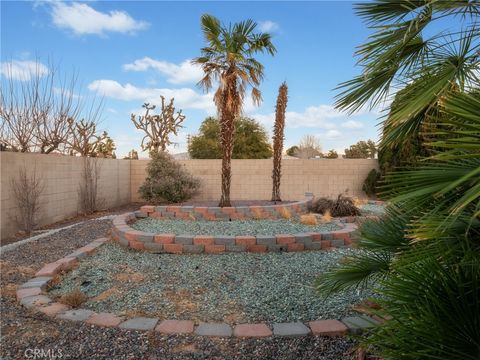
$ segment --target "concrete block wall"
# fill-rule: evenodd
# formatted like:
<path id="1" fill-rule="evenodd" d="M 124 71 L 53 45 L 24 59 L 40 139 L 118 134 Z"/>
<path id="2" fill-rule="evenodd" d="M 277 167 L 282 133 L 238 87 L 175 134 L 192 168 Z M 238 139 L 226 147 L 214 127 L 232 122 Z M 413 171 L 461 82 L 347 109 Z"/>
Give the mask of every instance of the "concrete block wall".
<path id="1" fill-rule="evenodd" d="M 56 155 L 29 154 L 8 152 L 0 152 L 1 188 L 1 201 L 0 214 L 1 226 L 0 233 L 2 239 L 12 236 L 17 230 L 15 217 L 20 216 L 14 195 L 11 182 L 12 178 L 18 177 L 19 170 L 24 167 L 30 172 L 36 169 L 37 174 L 42 180 L 44 188 L 40 198 L 40 209 L 37 221 L 40 226 L 47 225 L 76 215 L 79 211 L 79 187 L 82 177 L 84 158 Z M 131 199 L 130 188 L 130 160 L 97 159 L 99 168 L 98 195 L 100 208 L 109 208 L 129 203 Z"/>
<path id="2" fill-rule="evenodd" d="M 311 192 L 316 196 L 336 197 L 338 194 L 347 192 L 351 196 L 365 197 L 361 187 L 365 179 L 371 169 L 379 167 L 376 159 L 317 159 L 313 160 L 285 159 L 282 162 L 281 195 L 283 200 L 296 200 L 303 199 L 305 191 Z M 231 198 L 238 200 L 267 200 L 271 199 L 272 183 L 272 160 L 267 159 L 263 160 L 232 160 L 232 175 Z M 200 179 L 202 183 L 201 192 L 197 197 L 198 200 L 216 200 L 220 198 L 221 192 L 221 160 L 183 160 L 179 162 L 189 171 Z M 132 161 L 131 193 L 133 201 L 141 201 L 137 190 L 144 180 L 148 160 Z"/>

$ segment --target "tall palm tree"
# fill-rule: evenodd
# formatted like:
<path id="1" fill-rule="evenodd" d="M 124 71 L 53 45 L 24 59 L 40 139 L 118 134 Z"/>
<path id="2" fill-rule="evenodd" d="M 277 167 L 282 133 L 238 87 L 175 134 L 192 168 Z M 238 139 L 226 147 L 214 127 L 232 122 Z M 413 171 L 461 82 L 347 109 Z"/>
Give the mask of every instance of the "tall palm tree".
<path id="1" fill-rule="evenodd" d="M 201 26 L 207 46 L 201 49 L 201 56 L 193 59 L 192 63 L 200 65 L 204 72 L 204 76 L 198 84 L 207 91 L 213 87 L 218 81 L 218 87 L 215 93 L 214 98 L 220 121 L 220 141 L 223 153 L 222 162 L 222 194 L 219 206 L 230 206 L 231 162 L 233 147 L 233 139 L 235 127 L 235 121 L 241 113 L 247 87 L 252 86 L 251 95 L 254 103 L 258 105 L 262 100 L 259 86 L 264 76 L 264 66 L 253 57 L 258 53 L 267 53 L 274 56 L 276 50 L 271 41 L 271 35 L 267 33 L 261 33 L 255 32 L 257 24 L 251 19 L 226 26 L 220 23 L 218 19 L 211 15 L 206 14 L 201 16 Z"/>
<path id="2" fill-rule="evenodd" d="M 281 201 L 280 192 L 281 170 L 281 161 L 282 157 L 284 136 L 285 114 L 288 98 L 288 87 L 285 81 L 279 88 L 276 107 L 276 114 L 274 127 L 273 148 L 274 152 L 272 178 L 273 182 L 272 195 L 272 201 Z"/>

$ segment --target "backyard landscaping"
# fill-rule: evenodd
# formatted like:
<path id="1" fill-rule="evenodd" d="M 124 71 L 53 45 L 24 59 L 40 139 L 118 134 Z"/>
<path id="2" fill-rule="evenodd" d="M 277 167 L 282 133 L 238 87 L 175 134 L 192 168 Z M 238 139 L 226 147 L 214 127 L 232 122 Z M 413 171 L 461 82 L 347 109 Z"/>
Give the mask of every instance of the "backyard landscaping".
<path id="1" fill-rule="evenodd" d="M 81 358 L 130 358 L 149 357 L 166 359 L 207 358 L 255 359 L 260 358 L 348 359 L 353 352 L 354 342 L 344 337 L 319 337 L 309 336 L 298 338 L 231 338 L 201 337 L 187 334 L 174 336 L 152 331 L 148 332 L 119 329 L 115 327 L 102 327 L 59 319 L 53 320 L 42 313 L 29 311 L 22 307 L 15 298 L 15 289 L 34 275 L 46 263 L 53 262 L 96 239 L 106 235 L 112 225 L 111 220 L 92 220 L 59 232 L 39 240 L 22 245 L 21 250 L 2 252 L 1 257 L 2 274 L 1 283 L 2 319 L 2 356 L 9 358 L 23 358 L 26 348 L 39 348 L 60 349 L 70 357 Z M 91 262 L 95 263 L 103 257 L 123 261 L 141 259 L 154 259 L 154 264 L 160 263 L 172 265 L 185 266 L 187 258 L 182 256 L 139 253 L 124 249 L 115 244 L 106 244 L 99 249 L 98 253 L 82 260 L 78 269 L 66 274 L 57 291 L 68 284 L 69 279 L 73 279 L 73 274 L 81 272 Z M 90 281 L 100 288 L 95 291 L 96 286 L 89 286 L 96 295 L 102 288 L 104 281 L 94 282 L 99 280 L 98 275 L 103 273 L 105 283 L 112 281 L 123 289 L 137 289 L 141 284 L 140 277 L 129 270 L 125 265 L 138 270 L 146 266 L 154 267 L 142 261 L 138 264 L 134 263 L 117 263 L 114 268 L 120 271 L 114 274 L 105 263 L 98 263 L 96 267 L 89 270 L 92 277 Z M 119 303 L 128 303 L 132 306 L 138 306 L 135 299 L 118 297 L 118 293 L 112 290 L 112 298 L 116 297 Z M 172 286 L 185 278 L 173 279 L 168 273 L 166 268 L 154 268 L 159 274 L 168 275 Z M 115 302 L 105 296 L 105 303 L 115 307 Z M 171 317 L 176 309 L 171 301 Z M 228 255 L 219 255 L 219 260 L 226 256 L 222 261 L 226 261 Z M 258 255 L 246 254 L 252 256 L 251 261 L 255 261 Z M 306 311 L 305 302 L 298 305 Z M 204 277 L 198 281 L 208 281 L 208 277 Z M 71 341 L 79 337 L 83 341 Z M 212 315 L 217 311 L 211 307 Z M 203 266 L 209 266 L 208 263 L 202 262 Z M 126 282 L 123 274 L 128 274 Z M 96 305 L 103 306 L 100 300 Z M 286 274 L 293 278 L 299 276 Z M 218 273 L 225 271 L 217 268 Z M 272 284 L 268 277 L 266 281 Z M 281 295 L 277 301 L 282 301 Z M 283 312 L 288 314 L 288 308 Z M 333 257 L 338 258 L 340 253 Z"/>
<path id="2" fill-rule="evenodd" d="M 186 255 L 182 256 L 153 254 L 129 251 L 114 243 L 108 243 L 100 248 L 97 253 L 81 261 L 79 267 L 66 275 L 59 284 L 53 287 L 49 295 L 55 299 L 77 290 L 86 294 L 88 300 L 81 307 L 99 312 L 108 312 L 128 317 L 143 316 L 166 319 L 193 320 L 197 322 L 226 322 L 230 324 L 263 322 L 274 323 L 299 321 L 304 322 L 320 319 L 339 319 L 353 313 L 352 306 L 361 303 L 370 293 L 347 292 L 324 299 L 318 297 L 313 283 L 317 277 L 355 250 L 341 249 L 324 252 L 308 252 L 281 254 L 270 253 L 260 254 Z"/>

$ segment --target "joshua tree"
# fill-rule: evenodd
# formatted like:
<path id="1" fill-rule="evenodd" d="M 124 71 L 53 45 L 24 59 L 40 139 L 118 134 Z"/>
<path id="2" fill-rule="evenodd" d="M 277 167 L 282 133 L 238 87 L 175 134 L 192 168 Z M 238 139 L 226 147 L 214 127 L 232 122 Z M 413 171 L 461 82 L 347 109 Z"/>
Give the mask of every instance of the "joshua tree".
<path id="1" fill-rule="evenodd" d="M 281 170 L 281 162 L 282 158 L 284 134 L 285 114 L 288 98 L 288 85 L 284 82 L 279 88 L 276 107 L 276 114 L 274 127 L 273 146 L 274 153 L 273 160 L 273 168 L 272 177 L 273 181 L 272 196 L 272 201 L 281 201 L 280 192 Z"/>
<path id="2" fill-rule="evenodd" d="M 104 139 L 98 144 L 98 148 L 97 149 L 96 154 L 98 157 L 109 158 L 116 158 L 115 152 L 116 148 L 115 144 L 113 140 L 113 139 L 108 136 Z"/>
<path id="3" fill-rule="evenodd" d="M 105 131 L 99 135 L 96 130 L 97 124 L 95 121 L 87 121 L 83 119 L 77 122 L 72 119 L 68 119 L 70 137 L 67 140 L 67 144 L 71 155 L 79 154 L 81 156 L 91 156 L 95 157 L 103 141 L 109 139 L 108 135 Z"/>
<path id="4" fill-rule="evenodd" d="M 145 135 L 142 140 L 141 146 L 143 151 L 148 150 L 150 153 L 162 151 L 162 152 L 166 151 L 168 145 L 174 144 L 170 139 L 171 134 L 178 136 L 178 129 L 182 127 L 181 124 L 185 119 L 185 115 L 182 114 L 182 110 L 175 112 L 174 99 L 173 97 L 167 105 L 165 102 L 165 98 L 161 95 L 161 111 L 159 115 L 151 115 L 150 111 L 155 109 L 156 106 L 145 103 L 142 107 L 146 109 L 145 115 L 136 117 L 135 113 L 131 115 L 131 119 L 137 129 L 144 131 Z"/>
<path id="5" fill-rule="evenodd" d="M 214 82 L 218 82 L 219 86 L 215 93 L 214 98 L 220 121 L 220 132 L 223 155 L 222 160 L 222 194 L 219 206 L 230 206 L 231 163 L 235 122 L 241 113 L 247 86 L 252 86 L 252 98 L 255 104 L 259 104 L 261 100 L 261 93 L 258 88 L 263 78 L 263 65 L 253 57 L 256 53 L 265 52 L 274 55 L 276 50 L 271 41 L 271 35 L 267 33 L 255 33 L 257 24 L 251 19 L 226 26 L 220 23 L 218 19 L 213 16 L 206 14 L 201 17 L 201 25 L 207 46 L 201 49 L 201 56 L 192 60 L 193 64 L 200 64 L 204 72 L 204 76 L 198 84 L 208 91 L 212 87 Z"/>

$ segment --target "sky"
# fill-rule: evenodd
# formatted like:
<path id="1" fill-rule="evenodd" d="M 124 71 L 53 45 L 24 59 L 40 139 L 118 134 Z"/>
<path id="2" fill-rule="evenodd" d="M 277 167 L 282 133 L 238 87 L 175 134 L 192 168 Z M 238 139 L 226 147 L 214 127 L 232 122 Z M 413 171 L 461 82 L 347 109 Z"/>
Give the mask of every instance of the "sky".
<path id="1" fill-rule="evenodd" d="M 339 112 L 333 106 L 337 85 L 359 74 L 361 70 L 356 64 L 355 48 L 367 39 L 369 30 L 354 13 L 351 1 L 283 2 L 221 2 L 91 1 L 87 2 L 15 1 L 1 1 L 1 77 L 15 76 L 14 81 L 25 81 L 34 69 L 48 70 L 48 63 L 53 63 L 64 74 L 77 74 L 82 97 L 89 98 L 95 96 L 103 98 L 103 111 L 100 128 L 107 131 L 116 143 L 118 157 L 124 156 L 133 148 L 143 157 L 140 146 L 143 135 L 131 122 L 131 114 L 142 115 L 142 103 L 160 104 L 160 94 L 168 99 L 174 96 L 176 107 L 186 115 L 184 125 L 170 150 L 173 154 L 186 151 L 186 135 L 195 135 L 201 123 L 207 116 L 216 114 L 212 92 L 206 93 L 196 85 L 202 74 L 202 70 L 190 64 L 190 59 L 200 55 L 200 50 L 205 44 L 200 27 L 200 16 L 207 13 L 217 17 L 226 24 L 251 18 L 258 23 L 258 31 L 271 32 L 277 51 L 276 56 L 259 55 L 257 59 L 265 65 L 265 78 L 260 87 L 263 97 L 262 105 L 256 108 L 248 98 L 244 105 L 244 114 L 259 120 L 270 134 L 273 126 L 275 104 L 279 86 L 285 80 L 289 88 L 289 99 L 286 117 L 285 148 L 297 144 L 305 134 L 319 137 L 324 153 L 333 148 L 342 154 L 345 148 L 361 140 L 378 140 L 378 127 L 379 111 L 365 109 L 353 115 Z"/>

